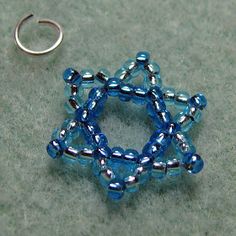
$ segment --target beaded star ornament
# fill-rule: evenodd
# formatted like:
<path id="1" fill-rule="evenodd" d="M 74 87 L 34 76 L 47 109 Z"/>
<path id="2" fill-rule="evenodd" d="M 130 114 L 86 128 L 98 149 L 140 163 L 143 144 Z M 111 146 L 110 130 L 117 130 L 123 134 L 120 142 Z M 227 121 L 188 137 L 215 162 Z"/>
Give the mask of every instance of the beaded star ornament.
<path id="1" fill-rule="evenodd" d="M 130 59 L 111 77 L 105 69 L 100 70 L 95 76 L 91 70 L 84 70 L 79 73 L 75 70 L 70 68 L 65 70 L 64 74 L 65 88 L 65 94 L 67 98 L 66 109 L 71 116 L 71 118 L 64 121 L 61 127 L 55 130 L 52 135 L 52 141 L 48 144 L 47 149 L 48 154 L 54 159 L 61 159 L 72 164 L 90 167 L 102 186 L 105 188 L 109 198 L 113 200 L 120 200 L 126 194 L 136 192 L 140 185 L 144 184 L 152 178 L 161 180 L 168 176 L 175 176 L 180 175 L 184 171 L 190 174 L 195 174 L 201 171 L 204 164 L 202 159 L 196 152 L 196 150 L 187 134 L 193 125 L 200 121 L 202 110 L 207 106 L 207 101 L 203 94 L 199 93 L 191 97 L 187 92 L 177 92 L 172 88 L 162 87 L 162 83 L 160 75 L 160 68 L 158 64 L 150 61 L 150 56 L 148 52 L 139 52 L 136 56 L 136 60 Z M 148 114 L 152 119 L 155 125 L 155 129 L 148 142 L 143 148 L 141 154 L 132 149 L 123 150 L 121 147 L 110 147 L 106 137 L 99 127 L 97 120 L 101 113 L 106 102 L 109 97 L 116 97 L 125 102 L 131 101 L 138 105 L 145 106 Z M 167 157 L 165 153 L 172 145 L 176 153 L 174 158 Z M 141 73 L 143 77 L 143 82 L 141 86 L 131 84 Z M 172 105 L 181 111 L 173 117 L 167 107 Z M 82 95 L 85 90 L 91 88 L 86 101 L 82 99 Z M 81 144 L 81 136 L 85 142 Z"/>

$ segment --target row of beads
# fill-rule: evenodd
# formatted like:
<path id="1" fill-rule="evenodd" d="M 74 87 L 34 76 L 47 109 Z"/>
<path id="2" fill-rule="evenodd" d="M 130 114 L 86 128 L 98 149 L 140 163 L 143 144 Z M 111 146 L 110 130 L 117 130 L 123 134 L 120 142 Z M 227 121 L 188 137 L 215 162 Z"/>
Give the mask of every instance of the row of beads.
<path id="1" fill-rule="evenodd" d="M 154 179 L 160 180 L 167 176 L 176 176 L 181 174 L 183 166 L 190 173 L 197 173 L 197 171 L 203 167 L 203 163 L 199 156 L 196 154 L 190 157 L 189 155 L 188 165 L 185 165 L 178 160 L 177 159 L 169 160 L 165 162 L 159 161 L 154 161 L 150 166 L 150 160 L 147 166 L 147 163 L 141 165 L 135 170 L 134 175 L 128 176 L 122 180 L 116 179 L 116 177 L 112 170 L 106 165 L 106 159 L 101 159 L 97 160 L 95 172 L 99 179 L 102 185 L 106 188 L 108 192 L 108 196 L 115 200 L 122 198 L 125 191 L 129 193 L 138 191 L 139 185 L 144 183 L 151 177 L 156 178 Z"/>
<path id="2" fill-rule="evenodd" d="M 158 64 L 154 62 L 149 62 L 150 58 L 150 57 L 149 53 L 145 52 L 139 52 L 136 56 L 136 61 L 131 59 L 127 60 L 122 66 L 115 74 L 115 77 L 119 78 L 122 81 L 129 81 L 136 77 L 142 72 L 144 75 L 144 77 L 147 77 L 147 81 L 145 81 L 149 87 L 157 85 L 160 86 L 162 85 L 162 81 L 160 75 L 160 68 Z"/>

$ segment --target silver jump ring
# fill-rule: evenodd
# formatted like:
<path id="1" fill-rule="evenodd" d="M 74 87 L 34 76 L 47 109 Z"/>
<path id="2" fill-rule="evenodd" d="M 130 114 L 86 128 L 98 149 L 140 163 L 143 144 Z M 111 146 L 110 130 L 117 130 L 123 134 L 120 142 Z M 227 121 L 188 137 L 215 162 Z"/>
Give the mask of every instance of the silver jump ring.
<path id="1" fill-rule="evenodd" d="M 38 51 L 31 50 L 25 47 L 21 42 L 19 38 L 21 27 L 25 22 L 34 16 L 33 14 L 29 14 L 21 19 L 17 24 L 14 33 L 14 37 L 16 45 L 23 51 L 28 54 L 32 55 L 36 55 L 36 56 L 40 55 L 44 55 L 49 53 L 56 49 L 61 43 L 63 40 L 63 31 L 61 26 L 56 22 L 52 20 L 48 19 L 42 19 L 37 22 L 40 24 L 47 24 L 55 28 L 58 32 L 59 33 L 57 41 L 49 48 L 44 50 Z"/>

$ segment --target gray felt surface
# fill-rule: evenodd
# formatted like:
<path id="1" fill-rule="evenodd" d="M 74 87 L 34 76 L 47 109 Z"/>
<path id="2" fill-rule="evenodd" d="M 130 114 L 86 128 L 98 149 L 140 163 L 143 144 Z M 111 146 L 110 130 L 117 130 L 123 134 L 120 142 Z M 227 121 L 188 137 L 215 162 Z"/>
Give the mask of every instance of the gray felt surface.
<path id="1" fill-rule="evenodd" d="M 73 0 L 69 1 L 43 0 L 39 1 L 21 0 L 0 0 L 0 163 L 0 235 L 6 236 L 11 235 L 149 235 L 236 235 L 236 147 L 235 143 L 236 129 L 235 121 L 236 83 L 236 0 L 202 0 L 175 0 L 117 1 L 113 0 L 83 1 Z M 77 173 L 63 168 L 60 164 L 48 158 L 45 148 L 53 129 L 65 119 L 62 73 L 66 67 L 72 66 L 80 70 L 87 67 L 96 70 L 103 65 L 113 72 L 129 57 L 134 57 L 136 52 L 143 49 L 151 52 L 153 57 L 161 66 L 164 84 L 180 89 L 185 89 L 193 94 L 199 91 L 206 93 L 210 107 L 205 111 L 203 122 L 193 129 L 191 135 L 199 153 L 205 159 L 205 170 L 196 176 L 187 176 L 159 183 L 151 182 L 130 200 L 119 204 L 114 204 L 107 200 L 97 181 L 88 173 Z M 64 26 L 65 38 L 62 46 L 51 55 L 35 58 L 25 55 L 15 48 L 12 36 L 14 26 L 19 18 L 31 11 L 41 17 L 48 17 L 57 21 Z M 152 130 L 149 120 L 140 109 L 136 109 L 127 104 L 117 104 L 117 109 L 109 103 L 101 120 L 101 125 L 112 143 L 127 147 L 140 149 L 147 140 Z M 50 44 L 55 37 L 50 28 L 38 28 L 33 20 L 22 30 L 22 39 L 28 45 L 35 48 L 43 48 Z M 128 109 L 133 110 L 126 116 Z"/>

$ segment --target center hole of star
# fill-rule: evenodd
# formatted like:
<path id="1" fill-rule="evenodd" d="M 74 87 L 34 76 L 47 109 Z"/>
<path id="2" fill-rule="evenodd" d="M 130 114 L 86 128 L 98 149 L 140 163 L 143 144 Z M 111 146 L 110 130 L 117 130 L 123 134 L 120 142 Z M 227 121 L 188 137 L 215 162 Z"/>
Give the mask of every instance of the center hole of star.
<path id="1" fill-rule="evenodd" d="M 107 138 L 109 143 L 109 147 L 113 147 L 118 146 L 124 149 L 136 149 L 140 154 L 144 146 L 148 141 L 151 135 L 155 129 L 153 122 L 148 115 L 145 105 L 138 106 L 132 102 L 123 102 L 118 99 L 119 98 L 109 97 L 107 101 L 102 114 L 99 121 L 100 128 Z"/>

